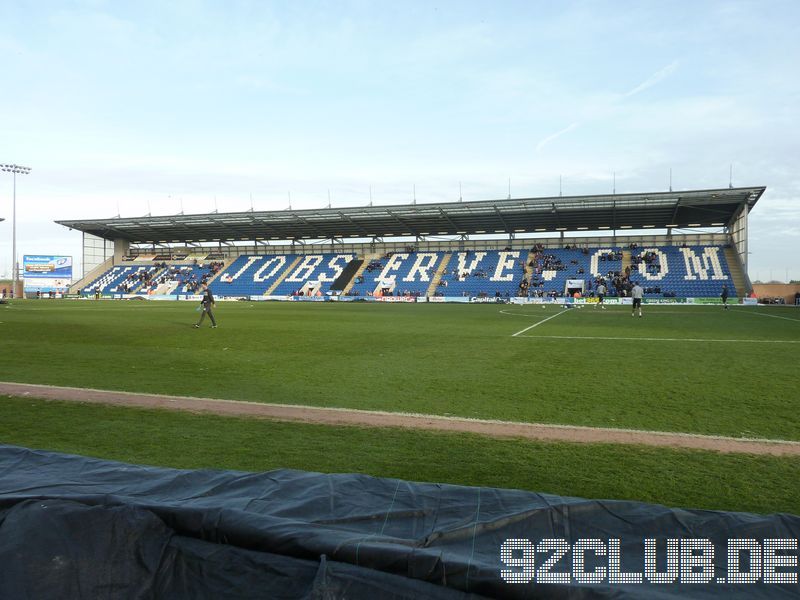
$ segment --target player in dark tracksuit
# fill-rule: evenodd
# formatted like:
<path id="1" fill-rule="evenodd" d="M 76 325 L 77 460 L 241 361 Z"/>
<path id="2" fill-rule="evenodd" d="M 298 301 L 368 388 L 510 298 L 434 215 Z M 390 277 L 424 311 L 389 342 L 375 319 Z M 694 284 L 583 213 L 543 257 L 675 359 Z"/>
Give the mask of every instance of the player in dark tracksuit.
<path id="1" fill-rule="evenodd" d="M 728 304 L 727 302 L 729 295 L 728 289 L 726 284 L 723 284 L 721 293 L 721 297 L 723 305 L 725 310 L 728 310 Z"/>
<path id="2" fill-rule="evenodd" d="M 195 328 L 199 328 L 207 314 L 210 319 L 212 324 L 212 328 L 216 328 L 217 326 L 212 310 L 215 305 L 215 301 L 210 288 L 206 287 L 201 302 L 201 315 L 199 321 L 194 326 Z"/>

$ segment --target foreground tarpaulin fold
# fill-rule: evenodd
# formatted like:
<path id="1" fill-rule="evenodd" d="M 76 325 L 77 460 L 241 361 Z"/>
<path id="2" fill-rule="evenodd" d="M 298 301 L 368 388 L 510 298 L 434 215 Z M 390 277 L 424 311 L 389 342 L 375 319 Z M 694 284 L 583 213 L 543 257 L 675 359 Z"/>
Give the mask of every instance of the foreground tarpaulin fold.
<path id="1" fill-rule="evenodd" d="M 286 470 L 257 473 L 156 468 L 0 445 L 0 598 L 461 598 L 475 596 L 519 598 L 562 598 L 793 597 L 800 594 L 799 585 L 757 584 L 576 584 L 508 583 L 502 575 L 501 547 L 506 540 L 564 539 L 571 544 L 580 539 L 620 540 L 625 570 L 642 571 L 645 538 L 703 538 L 723 550 L 728 539 L 800 539 L 800 517 L 682 510 L 635 502 L 586 500 L 523 491 L 410 482 L 351 474 L 330 475 Z M 724 558 L 714 574 L 721 579 L 727 576 Z"/>

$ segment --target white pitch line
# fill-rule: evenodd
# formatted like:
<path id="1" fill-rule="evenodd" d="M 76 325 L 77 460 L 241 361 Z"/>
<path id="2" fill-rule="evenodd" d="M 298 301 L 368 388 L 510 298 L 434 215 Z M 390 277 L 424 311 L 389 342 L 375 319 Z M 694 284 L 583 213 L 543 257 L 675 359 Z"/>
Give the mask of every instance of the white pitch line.
<path id="1" fill-rule="evenodd" d="M 500 310 L 499 313 L 504 314 L 510 316 L 520 316 L 524 317 L 529 318 L 536 316 L 533 311 L 523 312 L 509 312 L 505 310 Z"/>
<path id="2" fill-rule="evenodd" d="M 759 340 L 737 339 L 714 339 L 692 338 L 664 338 L 642 337 L 617 337 L 595 336 L 566 336 L 544 335 L 530 335 L 521 337 L 543 339 L 572 339 L 591 340 L 652 341 L 689 342 L 727 342 L 750 343 L 774 343 L 799 344 L 800 340 Z"/>
<path id="3" fill-rule="evenodd" d="M 512 337 L 516 337 L 525 332 L 536 327 L 541 324 L 568 312 L 567 310 L 563 310 L 534 324 L 516 333 L 512 334 Z M 534 336 L 527 336 L 530 337 L 536 337 Z"/>
<path id="4" fill-rule="evenodd" d="M 795 322 L 800 322 L 800 319 L 796 319 L 788 317 L 777 315 L 768 314 L 759 312 L 753 312 L 748 314 L 750 314 L 768 317 L 775 318 L 792 321 Z M 745 312 L 743 311 L 736 311 L 739 312 Z"/>

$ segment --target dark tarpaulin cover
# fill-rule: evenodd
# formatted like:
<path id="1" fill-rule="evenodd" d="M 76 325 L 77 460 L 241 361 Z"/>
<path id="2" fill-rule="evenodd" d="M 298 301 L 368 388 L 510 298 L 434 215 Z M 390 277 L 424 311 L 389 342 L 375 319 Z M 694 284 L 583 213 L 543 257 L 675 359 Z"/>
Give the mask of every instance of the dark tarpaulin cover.
<path id="1" fill-rule="evenodd" d="M 538 544 L 544 538 L 621 540 L 622 570 L 643 572 L 643 538 L 708 538 L 721 550 L 730 538 L 800 538 L 800 517 L 673 509 L 636 502 L 588 500 L 523 491 L 411 482 L 352 474 L 324 474 L 285 470 L 262 473 L 156 468 L 0 445 L 0 599 L 129 598 L 462 598 L 470 597 L 559 598 L 798 597 L 799 584 L 644 584 L 640 585 L 507 583 L 501 575 L 500 547 L 507 538 L 524 538 Z M 717 577 L 727 575 L 725 558 L 715 560 Z M 571 569 L 569 561 L 553 571 Z M 538 554 L 537 568 L 547 555 Z"/>

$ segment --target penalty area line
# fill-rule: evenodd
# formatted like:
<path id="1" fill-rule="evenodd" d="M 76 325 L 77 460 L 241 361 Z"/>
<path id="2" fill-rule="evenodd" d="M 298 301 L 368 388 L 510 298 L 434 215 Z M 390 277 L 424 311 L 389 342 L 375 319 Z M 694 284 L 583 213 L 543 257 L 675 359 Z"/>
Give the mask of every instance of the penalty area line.
<path id="1" fill-rule="evenodd" d="M 761 312 L 750 312 L 749 314 L 766 317 L 774 318 L 796 322 L 800 322 L 800 319 L 796 319 L 794 318 L 777 315 L 768 314 Z M 737 312 L 744 312 L 746 311 L 737 309 Z"/>
<path id="2" fill-rule="evenodd" d="M 568 312 L 566 309 L 565 309 L 534 324 L 528 327 L 513 334 L 511 337 L 516 337 L 550 320 Z M 537 336 L 524 336 L 527 337 L 539 337 Z"/>
<path id="3" fill-rule="evenodd" d="M 600 336 L 568 336 L 546 335 L 528 335 L 523 337 L 527 338 L 550 339 L 592 340 L 631 341 L 656 341 L 679 342 L 718 342 L 723 343 L 727 342 L 740 343 L 766 343 L 789 344 L 799 344 L 800 340 L 775 340 L 721 339 L 689 338 L 667 338 L 645 337 L 622 337 Z"/>

